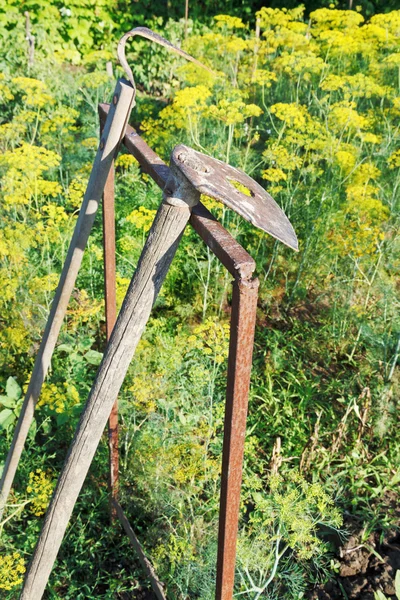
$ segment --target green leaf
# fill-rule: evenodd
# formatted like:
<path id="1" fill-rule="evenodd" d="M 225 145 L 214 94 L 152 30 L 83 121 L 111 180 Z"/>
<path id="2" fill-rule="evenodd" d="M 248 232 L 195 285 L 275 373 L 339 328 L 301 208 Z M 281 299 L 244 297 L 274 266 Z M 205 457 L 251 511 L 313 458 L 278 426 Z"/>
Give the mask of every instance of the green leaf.
<path id="1" fill-rule="evenodd" d="M 13 377 L 9 377 L 6 384 L 6 392 L 8 397 L 15 400 L 19 399 L 22 393 L 22 389 L 21 388 L 17 382 Z"/>
<path id="2" fill-rule="evenodd" d="M 375 600 L 387 600 L 386 596 L 380 591 L 378 591 L 374 593 Z"/>
<path id="3" fill-rule="evenodd" d="M 103 354 L 94 350 L 89 350 L 84 356 L 85 360 L 90 364 L 98 366 L 102 360 Z"/>
<path id="4" fill-rule="evenodd" d="M 6 429 L 16 418 L 12 410 L 11 410 L 7 408 L 0 412 L 0 427 L 4 429 Z"/>
<path id="5" fill-rule="evenodd" d="M 16 401 L 6 396 L 0 396 L 0 404 L 5 407 L 10 408 L 14 408 L 16 403 Z"/>
<path id="6" fill-rule="evenodd" d="M 34 418 L 30 426 L 28 436 L 29 434 L 29 438 L 32 442 L 35 438 L 35 436 L 37 432 L 37 422 Z"/>
<path id="7" fill-rule="evenodd" d="M 67 344 L 60 344 L 57 348 L 58 351 L 63 352 L 70 353 L 73 349 L 73 347 L 71 345 Z"/>
<path id="8" fill-rule="evenodd" d="M 397 570 L 395 578 L 395 589 L 396 595 L 398 600 L 400 600 L 400 570 Z"/>

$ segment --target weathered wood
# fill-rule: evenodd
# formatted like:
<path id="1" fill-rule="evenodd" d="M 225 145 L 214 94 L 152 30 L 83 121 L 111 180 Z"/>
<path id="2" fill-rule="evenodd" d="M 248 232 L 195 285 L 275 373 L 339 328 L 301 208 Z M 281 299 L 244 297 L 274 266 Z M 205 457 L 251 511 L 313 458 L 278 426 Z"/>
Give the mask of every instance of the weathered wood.
<path id="1" fill-rule="evenodd" d="M 158 600 L 166 600 L 166 598 L 162 585 L 155 572 L 153 566 L 144 553 L 140 543 L 132 528 L 121 507 L 117 501 L 113 498 L 112 504 L 121 523 L 129 539 L 137 554 L 143 569 L 150 580 L 152 588 Z"/>
<path id="2" fill-rule="evenodd" d="M 46 326 L 12 442 L 6 461 L 0 485 L 0 519 L 6 504 L 20 458 L 33 418 L 35 407 L 43 385 L 59 333 L 82 260 L 83 254 L 97 211 L 111 165 L 125 131 L 134 99 L 134 91 L 130 83 L 119 79 L 114 92 L 114 99 L 107 118 L 101 142 L 95 158 L 87 188 L 65 262 Z"/>
<path id="3" fill-rule="evenodd" d="M 89 397 L 84 409 L 45 518 L 44 524 L 30 565 L 27 572 L 20 600 L 40 600 L 43 594 L 76 501 L 96 450 L 109 415 L 124 380 L 126 373 L 150 314 L 152 308 L 177 248 L 179 241 L 190 216 L 191 207 L 180 199 L 185 198 L 191 206 L 198 201 L 199 195 L 183 184 L 171 197 L 164 200 L 159 209 L 152 227 L 105 352 Z M 172 195 L 168 182 L 167 184 L 168 193 Z"/>

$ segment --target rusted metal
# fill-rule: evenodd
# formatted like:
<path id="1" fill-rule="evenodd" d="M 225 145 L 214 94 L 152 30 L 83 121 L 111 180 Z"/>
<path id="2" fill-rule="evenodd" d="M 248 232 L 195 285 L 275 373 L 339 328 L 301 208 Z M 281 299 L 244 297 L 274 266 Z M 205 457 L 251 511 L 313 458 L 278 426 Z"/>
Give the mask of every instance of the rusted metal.
<path id="1" fill-rule="evenodd" d="M 209 248 L 213 251 L 228 271 L 236 278 L 248 278 L 255 269 L 255 261 L 232 236 L 215 218 L 201 202 L 193 208 L 190 223 Z M 138 161 L 143 171 L 151 177 L 161 189 L 164 189 L 170 173 L 170 169 L 162 160 L 129 124 L 122 142 L 126 148 Z M 99 104 L 99 114 L 106 117 L 109 109 L 109 104 Z"/>
<path id="2" fill-rule="evenodd" d="M 228 363 L 228 381 L 226 399 L 221 485 L 216 592 L 216 600 L 231 600 L 233 596 L 236 558 L 236 548 L 243 458 L 253 345 L 258 289 L 259 281 L 251 279 L 256 265 L 253 259 L 200 202 L 193 208 L 190 222 L 200 237 L 218 258 L 235 279 L 233 283 L 231 322 L 231 332 Z M 146 143 L 132 127 L 128 126 L 123 142 L 128 151 L 137 159 L 142 168 L 163 190 L 170 175 L 170 169 Z M 105 116 L 110 106 L 102 103 L 99 108 L 100 114 Z"/>
<path id="3" fill-rule="evenodd" d="M 298 241 L 292 225 L 282 210 L 266 190 L 244 172 L 215 158 L 208 156 L 182 144 L 174 148 L 171 158 L 171 165 L 176 165 L 183 173 L 190 182 L 200 193 L 211 197 L 221 202 L 239 214 L 246 220 L 279 240 L 293 249 L 298 250 Z"/>
<path id="4" fill-rule="evenodd" d="M 109 341 L 113 329 L 117 318 L 116 295 L 116 265 L 115 258 L 116 254 L 115 233 L 115 166 L 113 161 L 105 186 L 103 194 L 102 212 L 103 222 L 103 252 L 104 274 L 105 310 L 106 324 L 106 340 Z M 108 424 L 109 468 L 109 474 L 108 483 L 110 498 L 116 500 L 118 496 L 119 474 L 119 451 L 118 428 L 118 401 L 116 401 L 111 411 Z M 111 519 L 114 520 L 116 516 L 115 506 L 110 501 L 110 507 Z M 100 116 L 100 136 L 102 135 L 105 119 Z M 113 103 L 116 104 L 115 100 L 116 94 L 113 99 Z"/>
<path id="5" fill-rule="evenodd" d="M 158 44 L 179 55 L 187 60 L 208 71 L 214 73 L 211 69 L 166 39 L 146 27 L 137 27 L 125 33 L 119 41 L 117 48 L 118 59 L 128 78 L 133 87 L 136 89 L 135 83 L 132 71 L 126 59 L 125 50 L 126 43 L 128 39 L 135 36 L 139 36 L 147 39 L 154 43 Z"/>
<path id="6" fill-rule="evenodd" d="M 259 281 L 255 280 L 234 280 L 233 285 L 232 307 L 228 367 L 222 467 L 220 501 L 216 594 L 216 600 L 232 600 L 235 574 L 236 550 L 242 477 L 242 471 L 250 381 Z"/>
<path id="7" fill-rule="evenodd" d="M 161 583 L 156 574 L 153 566 L 146 556 L 136 535 L 124 513 L 122 507 L 114 498 L 112 502 L 118 518 L 138 556 L 140 562 L 151 583 L 152 588 L 157 599 L 160 600 L 166 600 L 162 583 Z"/>

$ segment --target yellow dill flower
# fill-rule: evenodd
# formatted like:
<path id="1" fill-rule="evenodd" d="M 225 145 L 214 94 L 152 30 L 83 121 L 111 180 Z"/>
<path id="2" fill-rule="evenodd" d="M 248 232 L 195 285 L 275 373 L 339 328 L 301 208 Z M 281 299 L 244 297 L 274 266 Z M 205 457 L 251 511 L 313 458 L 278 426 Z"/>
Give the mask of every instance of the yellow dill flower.
<path id="1" fill-rule="evenodd" d="M 389 94 L 391 90 L 386 86 L 382 86 L 378 84 L 370 77 L 361 73 L 347 76 L 343 75 L 340 76 L 332 74 L 328 75 L 324 81 L 320 85 L 321 89 L 329 91 L 334 91 L 343 90 L 348 100 L 352 97 L 364 97 L 369 98 L 373 96 L 383 97 Z"/>
<path id="2" fill-rule="evenodd" d="M 83 147 L 95 150 L 97 150 L 97 149 L 99 145 L 99 139 L 96 137 L 91 137 L 85 139 L 81 142 Z"/>
<path id="3" fill-rule="evenodd" d="M 302 80 L 309 81 L 312 75 L 319 75 L 327 65 L 323 59 L 310 52 L 299 51 L 290 53 L 288 52 L 283 52 L 281 56 L 274 61 L 273 65 L 276 70 L 286 73 L 297 78 L 300 75 L 302 75 Z"/>
<path id="4" fill-rule="evenodd" d="M 46 382 L 43 386 L 41 392 L 38 403 L 38 407 L 47 406 L 52 411 L 58 414 L 64 413 L 75 405 L 80 403 L 79 393 L 74 385 L 64 382 L 60 388 L 55 384 Z"/>
<path id="5" fill-rule="evenodd" d="M 287 175 L 282 169 L 278 168 L 271 167 L 262 171 L 262 178 L 274 183 L 281 181 L 286 181 L 288 177 Z"/>
<path id="6" fill-rule="evenodd" d="M 3 191 L 5 203 L 11 205 L 28 204 L 31 198 L 38 195 L 50 196 L 54 197 L 61 192 L 61 187 L 57 182 L 46 180 L 43 176 L 46 171 L 58 166 L 61 160 L 60 156 L 54 152 L 45 148 L 36 146 L 23 142 L 20 147 L 0 155 L 0 166 L 4 165 L 7 169 L 3 179 Z"/>
<path id="7" fill-rule="evenodd" d="M 388 160 L 388 164 L 390 169 L 392 169 L 399 168 L 400 166 L 400 149 L 391 154 Z"/>
<path id="8" fill-rule="evenodd" d="M 357 135 L 362 141 L 362 142 L 375 145 L 377 144 L 381 144 L 382 142 L 382 136 L 374 134 L 370 132 L 365 133 L 361 132 L 360 131 Z"/>
<path id="9" fill-rule="evenodd" d="M 68 201 L 68 205 L 75 209 L 80 207 L 82 203 L 83 199 L 87 186 L 87 179 L 80 175 L 79 175 L 71 181 L 68 188 L 66 197 Z"/>
<path id="10" fill-rule="evenodd" d="M 29 482 L 26 490 L 28 495 L 30 496 L 31 503 L 30 507 L 34 515 L 39 516 L 45 513 L 53 491 L 55 483 L 51 478 L 50 474 L 40 469 L 36 469 L 36 471 L 29 473 Z"/>
<path id="11" fill-rule="evenodd" d="M 355 153 L 345 150 L 340 150 L 335 153 L 335 161 L 342 170 L 347 174 L 352 171 L 355 165 L 356 161 L 356 157 Z"/>
<path id="12" fill-rule="evenodd" d="M 360 24 L 364 22 L 364 17 L 358 13 L 354 11 L 321 8 L 310 13 L 310 17 L 314 32 L 318 33 L 324 31 L 331 30 L 352 29 L 359 26 Z"/>
<path id="13" fill-rule="evenodd" d="M 301 4 L 299 7 L 292 9 L 288 9 L 284 8 L 280 9 L 276 9 L 267 7 L 263 7 L 255 13 L 260 22 L 261 29 L 270 29 L 275 27 L 280 28 L 287 28 L 295 21 L 302 20 L 304 13 L 305 7 Z"/>
<path id="14" fill-rule="evenodd" d="M 260 107 L 254 104 L 247 104 L 240 100 L 234 100 L 230 101 L 223 98 L 217 105 L 209 105 L 207 112 L 208 115 L 222 121 L 227 125 L 232 125 L 244 122 L 247 118 L 260 116 L 263 112 Z"/>
<path id="15" fill-rule="evenodd" d="M 399 68 L 400 66 L 400 52 L 396 52 L 391 54 L 383 59 L 383 63 L 388 65 L 391 67 L 395 67 Z"/>
<path id="16" fill-rule="evenodd" d="M 7 591 L 11 590 L 23 582 L 23 577 L 22 577 L 26 570 L 24 561 L 19 552 L 13 552 L 15 553 L 0 556 L 0 589 Z"/>
<path id="17" fill-rule="evenodd" d="M 220 14 L 213 17 L 219 27 L 226 27 L 229 29 L 242 29 L 246 27 L 246 26 L 240 18 L 228 15 Z"/>
<path id="18" fill-rule="evenodd" d="M 292 153 L 285 147 L 278 143 L 274 143 L 274 144 L 265 150 L 263 154 L 267 161 L 272 164 L 274 168 L 278 168 L 287 171 L 292 171 L 301 167 L 303 163 L 302 159 L 298 156 Z M 264 177 L 267 179 L 269 177 Z"/>
<path id="19" fill-rule="evenodd" d="M 79 77 L 79 82 L 81 85 L 89 90 L 97 90 L 99 87 L 111 84 L 110 83 L 110 78 L 107 73 L 103 72 L 95 71 L 93 72 L 87 73 Z"/>
<path id="20" fill-rule="evenodd" d="M 347 130 L 354 133 L 360 130 L 366 129 L 370 127 L 372 123 L 370 117 L 367 117 L 357 112 L 355 102 L 342 101 L 344 102 L 339 102 L 332 105 L 331 110 L 328 116 L 328 121 L 332 130 L 339 133 Z"/>
<path id="21" fill-rule="evenodd" d="M 23 93 L 22 97 L 25 105 L 37 108 L 44 108 L 54 103 L 54 99 L 48 92 L 48 88 L 44 82 L 36 79 L 24 77 L 18 77 L 11 79 L 17 91 L 21 91 Z"/>
<path id="22" fill-rule="evenodd" d="M 252 82 L 262 86 L 271 87 L 271 82 L 277 82 L 277 77 L 275 73 L 264 69 L 256 69 L 252 75 Z"/>
<path id="23" fill-rule="evenodd" d="M 3 73 L 0 73 L 0 99 L 3 101 L 9 101 L 14 99 L 14 96 L 9 86 L 5 81 L 6 77 Z"/>
<path id="24" fill-rule="evenodd" d="M 128 154 L 120 154 L 117 159 L 115 163 L 115 166 L 125 170 L 129 169 L 132 165 L 138 165 L 138 162 L 132 155 Z"/>
<path id="25" fill-rule="evenodd" d="M 352 179 L 352 183 L 359 185 L 363 185 L 368 183 L 371 179 L 375 180 L 379 177 L 381 173 L 379 169 L 375 165 L 371 163 L 365 162 L 358 167 L 354 173 Z"/>
<path id="26" fill-rule="evenodd" d="M 208 355 L 218 364 L 224 363 L 228 355 L 230 331 L 230 325 L 227 323 L 221 323 L 211 318 L 207 318 L 204 322 L 193 329 L 193 334 L 188 337 L 187 352 L 195 349 L 200 350 L 203 354 Z"/>
<path id="27" fill-rule="evenodd" d="M 139 209 L 135 209 L 126 217 L 126 221 L 132 223 L 136 228 L 141 229 L 145 232 L 149 231 L 154 219 L 156 212 L 156 210 L 152 209 L 148 209 L 143 206 L 140 206 Z"/>
<path id="28" fill-rule="evenodd" d="M 287 126 L 302 129 L 306 124 L 308 112 L 305 106 L 294 103 L 278 103 L 271 106 L 270 111 L 275 116 L 280 120 L 284 122 Z"/>

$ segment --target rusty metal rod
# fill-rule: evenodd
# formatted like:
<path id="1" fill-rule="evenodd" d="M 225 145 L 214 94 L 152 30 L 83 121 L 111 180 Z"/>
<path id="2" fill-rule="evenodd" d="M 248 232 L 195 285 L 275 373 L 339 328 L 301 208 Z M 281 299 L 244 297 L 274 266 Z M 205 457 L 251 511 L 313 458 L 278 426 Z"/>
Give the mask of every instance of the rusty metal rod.
<path id="1" fill-rule="evenodd" d="M 103 228 L 103 252 L 104 274 L 105 311 L 106 325 L 106 340 L 109 340 L 117 318 L 116 295 L 116 255 L 115 232 L 115 166 L 113 160 L 104 189 L 102 206 Z M 116 509 L 111 500 L 116 500 L 118 496 L 119 474 L 119 450 L 118 427 L 118 400 L 116 400 L 111 411 L 108 424 L 109 468 L 108 484 L 110 499 L 110 510 L 111 520 L 114 521 L 116 516 Z M 102 134 L 106 120 L 100 115 L 100 137 Z"/>
<path id="2" fill-rule="evenodd" d="M 242 477 L 242 471 L 250 381 L 259 281 L 255 280 L 234 280 L 233 285 L 232 306 L 228 366 L 223 449 L 220 503 L 216 590 L 216 600 L 232 600 L 235 574 L 236 550 Z"/>
<path id="3" fill-rule="evenodd" d="M 190 223 L 206 244 L 213 252 L 226 268 L 236 279 L 249 278 L 254 271 L 256 266 L 254 260 L 232 236 L 200 202 L 192 211 Z M 138 161 L 143 171 L 149 175 L 161 189 L 164 189 L 170 170 L 164 162 L 147 144 L 129 124 L 122 142 L 126 148 Z M 99 115 L 106 116 L 109 109 L 109 104 L 99 104 Z"/>
<path id="4" fill-rule="evenodd" d="M 226 397 L 220 505 L 216 593 L 216 600 L 231 600 L 233 596 L 236 556 L 236 551 L 242 470 L 246 424 L 256 312 L 259 281 L 251 278 L 256 266 L 254 260 L 200 202 L 193 208 L 190 222 L 198 234 L 234 277 L 232 302 L 231 331 L 228 365 L 228 383 Z M 128 126 L 123 141 L 126 148 L 138 161 L 142 169 L 163 189 L 169 175 L 169 168 L 146 143 L 132 127 Z M 100 104 L 98 113 L 106 115 L 109 108 L 107 104 Z"/>

